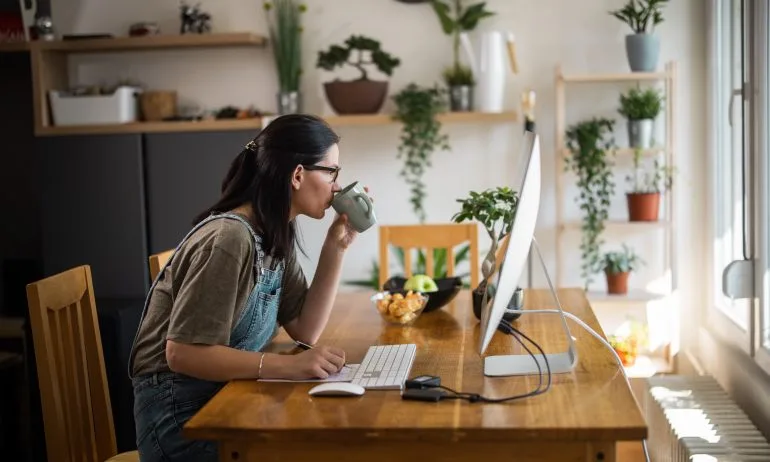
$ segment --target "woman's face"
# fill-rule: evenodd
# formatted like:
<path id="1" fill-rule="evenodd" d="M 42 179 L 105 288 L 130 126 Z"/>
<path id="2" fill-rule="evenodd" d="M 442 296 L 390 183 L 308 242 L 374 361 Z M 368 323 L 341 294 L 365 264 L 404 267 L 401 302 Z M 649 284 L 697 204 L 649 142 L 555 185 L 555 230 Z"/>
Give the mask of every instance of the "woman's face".
<path id="1" fill-rule="evenodd" d="M 295 170 L 292 179 L 292 219 L 298 215 L 303 214 L 313 218 L 320 219 L 324 217 L 326 211 L 331 205 L 334 193 L 341 190 L 336 180 L 339 168 L 339 146 L 335 144 L 330 147 L 323 160 L 311 166 L 298 166 Z"/>

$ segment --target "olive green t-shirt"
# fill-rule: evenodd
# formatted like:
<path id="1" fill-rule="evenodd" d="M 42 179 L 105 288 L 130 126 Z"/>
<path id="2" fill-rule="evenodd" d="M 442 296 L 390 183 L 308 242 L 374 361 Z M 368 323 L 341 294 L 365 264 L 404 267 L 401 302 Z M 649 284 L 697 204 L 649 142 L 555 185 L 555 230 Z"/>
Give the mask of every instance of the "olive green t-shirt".
<path id="1" fill-rule="evenodd" d="M 170 339 L 181 343 L 213 345 L 228 345 L 231 333 L 255 285 L 254 263 L 255 253 L 253 238 L 245 224 L 231 218 L 220 218 L 207 223 L 191 235 L 173 257 L 151 294 L 144 321 L 140 327 L 134 349 L 134 361 L 131 367 L 134 376 L 169 370 L 165 354 L 166 340 Z M 286 257 L 278 315 L 278 325 L 285 325 L 300 314 L 308 288 L 306 279 L 293 251 Z M 280 261 L 267 256 L 261 261 L 264 267 L 274 269 Z"/>

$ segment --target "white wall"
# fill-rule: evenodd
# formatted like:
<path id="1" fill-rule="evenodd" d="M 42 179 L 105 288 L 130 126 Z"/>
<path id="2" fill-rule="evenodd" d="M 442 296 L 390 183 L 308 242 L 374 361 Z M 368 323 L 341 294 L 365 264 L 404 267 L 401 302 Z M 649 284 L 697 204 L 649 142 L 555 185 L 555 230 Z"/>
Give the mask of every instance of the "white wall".
<path id="1" fill-rule="evenodd" d="M 544 188 L 537 234 L 551 272 L 555 272 L 554 122 L 554 70 L 559 64 L 565 73 L 628 72 L 624 44 L 627 27 L 606 13 L 623 5 L 623 0 L 566 1 L 562 0 L 489 0 L 488 7 L 499 14 L 483 23 L 482 28 L 506 28 L 517 34 L 520 75 L 510 76 L 506 106 L 518 110 L 521 91 L 532 88 L 538 93 L 537 120 L 544 150 Z M 697 307 L 704 300 L 698 288 L 704 243 L 701 224 L 705 218 L 704 170 L 705 90 L 704 14 L 700 0 L 679 0 L 668 5 L 659 33 L 662 42 L 660 66 L 671 59 L 677 61 L 679 79 L 677 88 L 676 155 L 679 171 L 676 197 L 680 284 L 684 300 Z M 440 29 L 429 5 L 408 5 L 392 0 L 307 0 L 303 91 L 308 112 L 331 114 L 323 98 L 321 84 L 332 77 L 314 68 L 317 51 L 357 33 L 380 39 L 385 49 L 403 59 L 391 81 L 391 89 L 397 91 L 410 81 L 426 84 L 438 81 L 442 67 L 451 61 L 450 42 Z M 231 104 L 248 105 L 273 110 L 276 82 L 268 50 L 247 50 L 162 52 L 79 59 L 80 66 L 72 73 L 83 82 L 108 82 L 121 77 L 138 77 L 154 88 L 177 88 L 184 102 L 209 107 Z M 521 123 L 495 126 L 476 124 L 444 126 L 451 139 L 452 152 L 437 154 L 427 178 L 429 196 L 426 201 L 429 222 L 446 222 L 458 208 L 455 199 L 466 196 L 467 192 L 509 183 L 518 153 Z M 406 187 L 398 175 L 400 164 L 396 159 L 398 125 L 341 128 L 342 183 L 356 179 L 370 186 L 381 223 L 416 223 L 408 204 Z M 156 20 L 165 32 L 174 33 L 178 27 L 176 2 L 98 0 L 62 0 L 54 3 L 54 20 L 60 32 L 124 34 L 131 21 Z M 202 6 L 213 14 L 215 31 L 266 31 L 259 0 L 207 0 Z M 568 124 L 592 116 L 619 117 L 616 112 L 619 85 L 599 87 L 580 87 L 568 93 Z M 343 279 L 358 278 L 365 276 L 377 251 L 377 234 L 375 230 L 363 234 L 347 256 Z M 331 216 L 321 222 L 302 221 L 302 231 L 311 260 L 304 264 L 311 278 L 319 248 Z M 572 264 L 563 285 L 582 285 L 578 268 L 578 240 L 568 242 Z M 653 268 L 633 278 L 638 285 L 654 278 Z M 612 210 L 622 214 L 622 182 Z M 617 131 L 620 143 L 624 140 L 625 125 L 619 119 Z M 600 276 L 593 288 L 602 291 L 605 283 Z M 544 280 L 536 271 L 535 285 L 542 285 Z M 653 250 L 637 249 L 651 259 Z M 564 207 L 576 208 L 569 198 Z"/>

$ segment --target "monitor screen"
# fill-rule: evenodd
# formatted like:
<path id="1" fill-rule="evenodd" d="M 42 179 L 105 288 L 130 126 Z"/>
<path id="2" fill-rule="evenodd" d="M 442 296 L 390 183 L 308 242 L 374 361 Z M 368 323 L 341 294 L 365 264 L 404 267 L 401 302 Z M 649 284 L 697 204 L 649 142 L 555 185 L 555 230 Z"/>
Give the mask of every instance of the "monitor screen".
<path id="1" fill-rule="evenodd" d="M 500 266 L 490 278 L 490 282 L 495 288 L 491 301 L 482 307 L 479 353 L 484 354 L 514 294 L 525 265 L 533 238 L 539 208 L 541 185 L 541 171 L 539 138 L 533 132 L 525 132 L 518 172 L 514 172 L 515 177 L 520 179 L 513 185 L 519 197 L 517 209 L 513 219 L 507 247 Z"/>

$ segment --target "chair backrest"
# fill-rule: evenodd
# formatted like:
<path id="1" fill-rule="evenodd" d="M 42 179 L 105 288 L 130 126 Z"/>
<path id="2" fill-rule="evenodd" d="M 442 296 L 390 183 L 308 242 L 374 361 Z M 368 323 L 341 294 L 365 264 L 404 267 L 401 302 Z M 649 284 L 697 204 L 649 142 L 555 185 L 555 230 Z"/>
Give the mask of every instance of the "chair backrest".
<path id="1" fill-rule="evenodd" d="M 379 227 L 379 253 L 380 257 L 379 278 L 380 288 L 386 282 L 389 276 L 389 245 L 404 249 L 404 269 L 406 278 L 412 276 L 412 259 L 411 250 L 416 249 L 425 249 L 426 272 L 428 276 L 434 277 L 434 262 L 433 249 L 447 249 L 446 267 L 448 276 L 455 276 L 455 257 L 453 247 L 469 241 L 470 276 L 472 288 L 478 287 L 479 281 L 479 270 L 478 227 L 477 223 L 451 223 L 447 224 L 395 225 Z"/>
<path id="2" fill-rule="evenodd" d="M 161 270 L 173 253 L 173 250 L 169 250 L 152 255 L 149 258 L 149 266 L 151 278 L 154 281 Z"/>
<path id="3" fill-rule="evenodd" d="M 116 454 L 116 442 L 99 326 L 93 292 L 90 266 L 80 266 L 27 285 L 27 295 L 39 382 L 48 460 L 52 462 L 87 461 L 102 462 Z"/>

